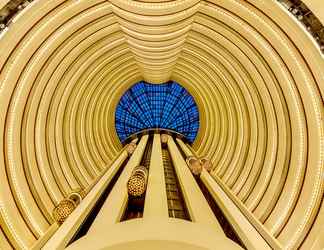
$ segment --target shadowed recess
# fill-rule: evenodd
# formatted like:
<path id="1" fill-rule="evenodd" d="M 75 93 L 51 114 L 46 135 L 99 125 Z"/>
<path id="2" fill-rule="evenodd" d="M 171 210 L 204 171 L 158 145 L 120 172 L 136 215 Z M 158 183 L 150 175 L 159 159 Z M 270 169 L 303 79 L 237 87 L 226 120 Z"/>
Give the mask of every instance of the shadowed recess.
<path id="1" fill-rule="evenodd" d="M 123 142 L 131 135 L 146 129 L 156 128 L 173 130 L 183 135 L 191 142 L 193 142 L 197 134 L 199 127 L 199 116 L 198 109 L 193 97 L 189 93 L 188 91 L 173 80 L 163 84 L 152 84 L 141 81 L 130 88 L 121 98 L 117 106 L 115 116 L 115 127 L 120 140 Z"/>

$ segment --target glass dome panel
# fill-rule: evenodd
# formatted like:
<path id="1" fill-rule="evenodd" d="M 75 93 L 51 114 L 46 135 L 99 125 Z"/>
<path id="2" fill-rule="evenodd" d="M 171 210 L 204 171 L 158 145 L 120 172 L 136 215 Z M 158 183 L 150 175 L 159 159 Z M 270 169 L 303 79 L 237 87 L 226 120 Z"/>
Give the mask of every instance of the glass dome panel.
<path id="1" fill-rule="evenodd" d="M 193 98 L 185 88 L 173 81 L 162 84 L 152 84 L 141 81 L 130 88 L 121 98 L 117 106 L 115 114 L 115 127 L 120 140 L 123 142 L 130 136 L 135 133 L 148 129 L 156 128 L 172 130 L 181 134 L 191 142 L 193 142 L 197 134 L 199 127 L 199 117 L 198 108 Z"/>

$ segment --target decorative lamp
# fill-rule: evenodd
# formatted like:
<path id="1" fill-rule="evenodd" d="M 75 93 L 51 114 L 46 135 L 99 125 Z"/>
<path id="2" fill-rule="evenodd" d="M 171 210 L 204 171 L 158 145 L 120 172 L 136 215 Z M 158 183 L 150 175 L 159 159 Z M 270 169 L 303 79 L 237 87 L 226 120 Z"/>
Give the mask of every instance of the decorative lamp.
<path id="1" fill-rule="evenodd" d="M 143 166 L 137 166 L 133 171 L 127 183 L 127 187 L 128 193 L 130 197 L 139 197 L 143 196 L 146 190 L 147 185 L 148 173 L 148 169 Z"/>
<path id="2" fill-rule="evenodd" d="M 130 143 L 126 146 L 126 150 L 128 154 L 128 155 L 132 155 L 133 154 L 135 150 L 137 145 L 135 144 L 137 143 L 132 142 Z"/>
<path id="3" fill-rule="evenodd" d="M 81 193 L 81 189 L 76 189 L 78 190 L 74 190 L 69 194 L 68 199 L 70 199 L 74 201 L 76 205 L 79 205 L 83 198 L 84 197 L 82 191 Z"/>
<path id="4" fill-rule="evenodd" d="M 187 156 L 186 162 L 188 166 L 191 171 L 195 176 L 199 176 L 200 175 L 202 170 L 202 166 L 200 162 L 201 161 L 197 159 L 197 158 L 193 156 L 189 156 L 188 158 Z"/>
<path id="5" fill-rule="evenodd" d="M 68 216 L 72 213 L 77 206 L 77 205 L 74 200 L 68 198 L 64 198 L 54 209 L 52 215 L 55 221 L 60 225 L 65 221 Z"/>
<path id="6" fill-rule="evenodd" d="M 205 168 L 207 172 L 210 172 L 212 170 L 213 166 L 211 160 L 206 157 L 202 157 L 201 159 L 200 157 L 200 162 L 203 168 Z"/>
<path id="7" fill-rule="evenodd" d="M 163 145 L 167 144 L 168 140 L 168 135 L 166 134 L 162 134 L 161 137 L 161 141 L 162 145 Z"/>

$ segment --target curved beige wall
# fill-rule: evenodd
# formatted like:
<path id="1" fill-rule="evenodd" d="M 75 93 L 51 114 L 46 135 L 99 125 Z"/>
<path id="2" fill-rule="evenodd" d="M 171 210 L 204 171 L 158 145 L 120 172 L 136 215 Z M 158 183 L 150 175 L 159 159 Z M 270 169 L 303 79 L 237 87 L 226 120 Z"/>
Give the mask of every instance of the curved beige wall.
<path id="1" fill-rule="evenodd" d="M 0 155 L 0 245 L 27 249 L 43 236 L 53 222 L 50 211 L 71 189 L 87 187 L 111 161 L 121 148 L 114 127 L 114 110 L 121 95 L 133 84 L 142 79 L 155 83 L 176 80 L 190 91 L 197 101 L 201 116 L 201 125 L 198 136 L 193 146 L 198 154 L 210 156 L 215 166 L 214 172 L 276 240 L 286 249 L 311 249 L 314 242 L 320 247 L 318 236 L 324 221 L 323 195 L 324 149 L 323 107 L 324 85 L 324 60 L 315 44 L 295 20 L 290 17 L 276 1 L 242 0 L 214 1 L 185 0 L 181 1 L 134 1 L 126 0 L 104 1 L 53 0 L 49 1 L 35 1 L 20 13 L 0 39 L 0 106 L 0 130 L 1 134 Z"/>

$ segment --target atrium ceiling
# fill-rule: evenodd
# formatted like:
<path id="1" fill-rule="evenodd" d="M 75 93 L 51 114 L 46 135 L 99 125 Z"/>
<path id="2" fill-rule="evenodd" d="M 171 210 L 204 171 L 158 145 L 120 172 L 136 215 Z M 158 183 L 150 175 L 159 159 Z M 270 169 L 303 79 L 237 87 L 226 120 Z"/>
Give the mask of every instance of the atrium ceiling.
<path id="1" fill-rule="evenodd" d="M 0 34 L 0 130 L 2 141 L 0 145 L 0 246 L 28 249 L 45 235 L 53 221 L 51 213 L 55 205 L 74 188 L 86 188 L 109 166 L 122 147 L 116 132 L 114 112 L 121 97 L 131 86 L 140 81 L 158 84 L 174 80 L 187 89 L 194 98 L 198 107 L 200 124 L 198 134 L 192 146 L 197 154 L 209 157 L 214 165 L 213 176 L 221 180 L 232 195 L 250 215 L 251 219 L 274 246 L 284 249 L 309 249 L 324 241 L 318 237 L 324 233 L 324 121 L 324 58 L 314 40 L 296 19 L 275 0 L 216 0 L 210 1 L 188 0 L 167 1 L 159 0 L 134 1 L 130 0 L 53 0 L 49 1 L 35 0 L 14 17 L 9 27 Z M 9 1 L 0 0 L 0 7 Z"/>

